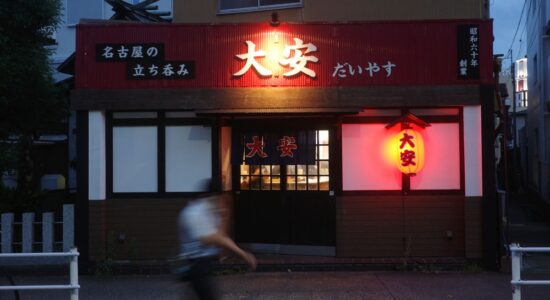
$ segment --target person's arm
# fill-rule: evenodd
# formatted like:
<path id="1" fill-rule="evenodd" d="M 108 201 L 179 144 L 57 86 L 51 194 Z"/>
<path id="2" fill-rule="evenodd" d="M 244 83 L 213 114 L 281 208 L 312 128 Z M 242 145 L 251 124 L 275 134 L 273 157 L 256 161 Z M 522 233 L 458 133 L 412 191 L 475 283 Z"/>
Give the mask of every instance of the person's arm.
<path id="1" fill-rule="evenodd" d="M 228 250 L 234 253 L 240 257 L 247 262 L 252 270 L 255 270 L 257 265 L 255 257 L 250 253 L 246 252 L 236 245 L 234 241 L 226 235 L 219 231 L 216 233 L 204 236 L 200 238 L 200 241 L 205 244 L 210 245 L 217 246 Z"/>

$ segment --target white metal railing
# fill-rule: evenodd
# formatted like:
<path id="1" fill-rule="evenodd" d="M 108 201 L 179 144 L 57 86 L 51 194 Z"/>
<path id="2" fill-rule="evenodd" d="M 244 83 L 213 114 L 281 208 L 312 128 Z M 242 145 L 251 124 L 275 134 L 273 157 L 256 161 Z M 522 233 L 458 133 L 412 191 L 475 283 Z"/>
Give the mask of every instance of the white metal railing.
<path id="1" fill-rule="evenodd" d="M 522 247 L 518 244 L 511 244 L 509 248 L 511 253 L 512 261 L 512 278 L 511 282 L 513 291 L 513 300 L 521 300 L 521 285 L 550 285 L 550 280 L 522 280 L 521 277 L 522 259 L 523 253 L 527 252 L 534 253 L 550 253 L 550 247 Z"/>
<path id="2" fill-rule="evenodd" d="M 0 258 L 23 258 L 36 257 L 40 258 L 51 257 L 70 257 L 69 268 L 70 283 L 67 285 L 18 285 L 0 286 L 0 290 L 51 290 L 71 290 L 70 300 L 79 300 L 79 290 L 80 286 L 78 282 L 78 259 L 79 253 L 76 248 L 72 248 L 69 252 L 60 252 L 38 253 L 6 253 L 0 254 Z"/>

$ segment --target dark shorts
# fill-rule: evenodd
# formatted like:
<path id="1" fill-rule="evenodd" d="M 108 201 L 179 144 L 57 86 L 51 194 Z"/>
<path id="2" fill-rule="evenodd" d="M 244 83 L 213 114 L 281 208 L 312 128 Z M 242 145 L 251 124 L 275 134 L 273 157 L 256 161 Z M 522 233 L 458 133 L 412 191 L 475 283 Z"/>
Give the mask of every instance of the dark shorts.
<path id="1" fill-rule="evenodd" d="M 213 270 L 214 258 L 202 258 L 200 259 L 193 259 L 189 261 L 190 267 L 189 271 L 184 275 L 180 276 L 180 280 L 190 283 L 194 291 L 200 300 L 206 299 L 210 300 L 214 299 L 218 299 L 215 284 L 211 277 Z"/>

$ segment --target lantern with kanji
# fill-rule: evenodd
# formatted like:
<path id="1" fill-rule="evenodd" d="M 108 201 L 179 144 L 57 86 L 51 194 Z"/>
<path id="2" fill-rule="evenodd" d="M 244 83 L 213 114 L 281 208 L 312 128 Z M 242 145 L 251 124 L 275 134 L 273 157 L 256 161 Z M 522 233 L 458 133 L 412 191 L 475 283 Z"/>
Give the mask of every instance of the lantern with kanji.
<path id="1" fill-rule="evenodd" d="M 403 173 L 412 176 L 416 175 L 424 167 L 425 155 L 424 140 L 419 130 L 430 125 L 412 114 L 409 114 L 386 126 L 388 129 L 398 124 L 401 126 L 401 131 L 393 137 L 391 148 L 394 155 L 394 161 L 397 168 Z"/>

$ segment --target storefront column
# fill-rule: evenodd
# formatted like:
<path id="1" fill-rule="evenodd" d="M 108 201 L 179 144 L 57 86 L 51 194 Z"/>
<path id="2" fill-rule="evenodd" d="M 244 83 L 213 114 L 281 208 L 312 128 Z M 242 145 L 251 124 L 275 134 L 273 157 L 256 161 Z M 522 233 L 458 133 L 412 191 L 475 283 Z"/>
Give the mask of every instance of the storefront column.
<path id="1" fill-rule="evenodd" d="M 464 210 L 465 214 L 465 257 L 471 259 L 480 259 L 482 255 L 482 195 L 483 197 L 482 158 L 481 121 L 481 106 L 465 106 L 463 110 L 464 139 L 465 196 Z"/>
<path id="2" fill-rule="evenodd" d="M 106 209 L 105 205 L 106 193 L 106 118 L 105 111 L 88 111 L 88 189 L 89 211 L 89 227 L 90 259 L 93 261 L 101 261 L 104 257 L 104 247 L 106 239 Z"/>
<path id="3" fill-rule="evenodd" d="M 105 122 L 106 120 L 104 111 L 89 111 L 89 159 L 88 159 L 89 175 L 88 184 L 89 182 L 89 200 L 106 200 L 106 128 Z"/>

